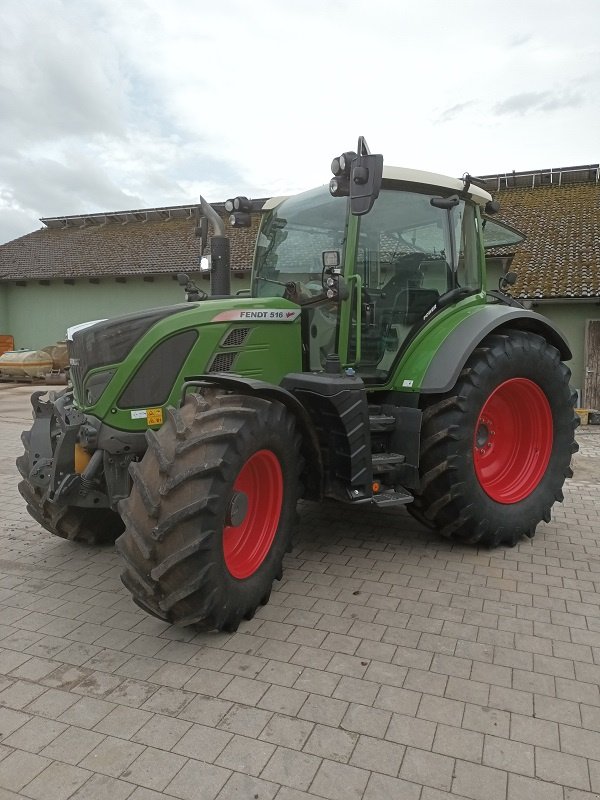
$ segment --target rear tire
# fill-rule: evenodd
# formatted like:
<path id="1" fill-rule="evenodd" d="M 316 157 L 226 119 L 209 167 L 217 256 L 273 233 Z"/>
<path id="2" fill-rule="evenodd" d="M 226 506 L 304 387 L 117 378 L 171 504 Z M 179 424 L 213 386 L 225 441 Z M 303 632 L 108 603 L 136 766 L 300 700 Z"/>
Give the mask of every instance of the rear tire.
<path id="1" fill-rule="evenodd" d="M 570 467 L 571 456 L 578 448 L 573 435 L 579 421 L 573 410 L 574 397 L 569 387 L 570 371 L 561 361 L 557 350 L 539 335 L 520 331 L 508 331 L 488 336 L 469 358 L 454 388 L 449 393 L 429 399 L 424 407 L 420 464 L 420 490 L 408 510 L 417 518 L 451 539 L 493 547 L 502 544 L 514 546 L 523 535 L 532 537 L 540 521 L 550 522 L 553 503 L 563 500 L 562 487 L 566 478 L 573 476 Z"/>
<path id="2" fill-rule="evenodd" d="M 116 545 L 126 564 L 121 578 L 138 605 L 155 616 L 172 623 L 235 631 L 243 618 L 250 619 L 259 605 L 268 602 L 273 580 L 281 578 L 284 553 L 290 549 L 299 492 L 300 444 L 293 417 L 281 403 L 247 395 L 230 395 L 212 390 L 204 396 L 190 395 L 181 409 L 169 408 L 164 426 L 157 432 L 147 432 L 148 449 L 141 462 L 130 467 L 133 484 L 131 495 L 119 505 L 126 527 Z"/>

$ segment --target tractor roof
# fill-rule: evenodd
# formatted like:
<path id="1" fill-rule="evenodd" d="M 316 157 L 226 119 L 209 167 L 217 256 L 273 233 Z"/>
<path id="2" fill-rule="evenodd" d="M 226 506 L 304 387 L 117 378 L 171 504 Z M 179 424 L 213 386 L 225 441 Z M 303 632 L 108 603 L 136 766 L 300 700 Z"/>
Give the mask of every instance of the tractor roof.
<path id="1" fill-rule="evenodd" d="M 406 184 L 408 189 L 411 185 L 432 190 L 450 190 L 454 192 L 464 192 L 465 182 L 461 179 L 425 171 L 384 165 L 383 174 L 384 180 Z M 492 200 L 492 196 L 484 189 L 472 183 L 469 187 L 468 194 L 471 199 L 480 205 L 485 206 L 488 201 Z M 262 211 L 273 209 L 290 196 L 285 195 L 271 198 L 265 201 Z"/>
<path id="2" fill-rule="evenodd" d="M 423 185 L 432 188 L 449 189 L 456 192 L 463 192 L 465 187 L 465 182 L 461 179 L 435 173 L 407 168 L 390 166 L 384 165 L 383 176 L 384 180 L 390 180 L 405 183 Z M 472 183 L 469 187 L 468 194 L 474 201 L 483 206 L 492 199 L 491 195 L 484 189 Z"/>

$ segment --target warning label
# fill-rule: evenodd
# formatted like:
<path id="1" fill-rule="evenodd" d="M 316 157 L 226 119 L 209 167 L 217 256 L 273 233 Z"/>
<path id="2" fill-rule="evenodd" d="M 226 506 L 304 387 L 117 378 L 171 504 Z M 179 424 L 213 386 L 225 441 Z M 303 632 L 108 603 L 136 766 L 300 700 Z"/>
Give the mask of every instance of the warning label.
<path id="1" fill-rule="evenodd" d="M 147 423 L 149 426 L 156 425 L 162 425 L 163 421 L 163 412 L 162 408 L 153 408 L 151 409 L 147 409 Z"/>

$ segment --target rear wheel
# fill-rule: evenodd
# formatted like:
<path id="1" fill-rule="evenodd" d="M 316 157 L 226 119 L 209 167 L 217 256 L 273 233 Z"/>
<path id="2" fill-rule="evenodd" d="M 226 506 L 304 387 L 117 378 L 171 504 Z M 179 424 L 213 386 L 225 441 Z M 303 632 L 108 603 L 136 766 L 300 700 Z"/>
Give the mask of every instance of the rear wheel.
<path id="1" fill-rule="evenodd" d="M 420 520 L 439 530 L 443 535 L 457 540 L 491 546 L 502 544 L 514 545 L 522 535 L 533 536 L 540 520 L 550 521 L 552 504 L 563 499 L 562 487 L 566 478 L 571 476 L 570 460 L 577 447 L 573 433 L 579 422 L 573 410 L 574 398 L 569 388 L 570 371 L 560 360 L 559 352 L 540 336 L 529 332 L 507 331 L 486 338 L 470 357 L 452 391 L 428 401 L 424 409 L 420 471 L 421 479 L 420 490 L 409 510 Z"/>
<path id="2" fill-rule="evenodd" d="M 148 450 L 140 463 L 131 465 L 132 493 L 119 507 L 127 528 L 116 544 L 125 562 L 122 579 L 137 604 L 159 618 L 181 625 L 197 624 L 222 630 L 236 630 L 241 620 L 251 618 L 259 605 L 267 602 L 274 579 L 281 579 L 283 555 L 290 548 L 299 493 L 300 449 L 293 416 L 279 402 L 243 395 L 232 395 L 212 391 L 203 396 L 191 395 L 181 409 L 169 408 L 165 425 L 157 432 L 148 431 Z"/>

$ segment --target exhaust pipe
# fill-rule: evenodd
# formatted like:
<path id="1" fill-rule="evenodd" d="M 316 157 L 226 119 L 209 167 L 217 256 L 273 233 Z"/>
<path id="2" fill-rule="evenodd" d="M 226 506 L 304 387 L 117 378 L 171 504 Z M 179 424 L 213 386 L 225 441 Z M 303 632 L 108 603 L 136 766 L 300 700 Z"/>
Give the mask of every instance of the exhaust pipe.
<path id="1" fill-rule="evenodd" d="M 230 285 L 230 242 L 225 232 L 225 227 L 221 218 L 208 202 L 200 195 L 200 204 L 202 211 L 213 227 L 214 233 L 210 240 L 211 250 L 211 295 L 229 296 L 231 292 Z"/>

